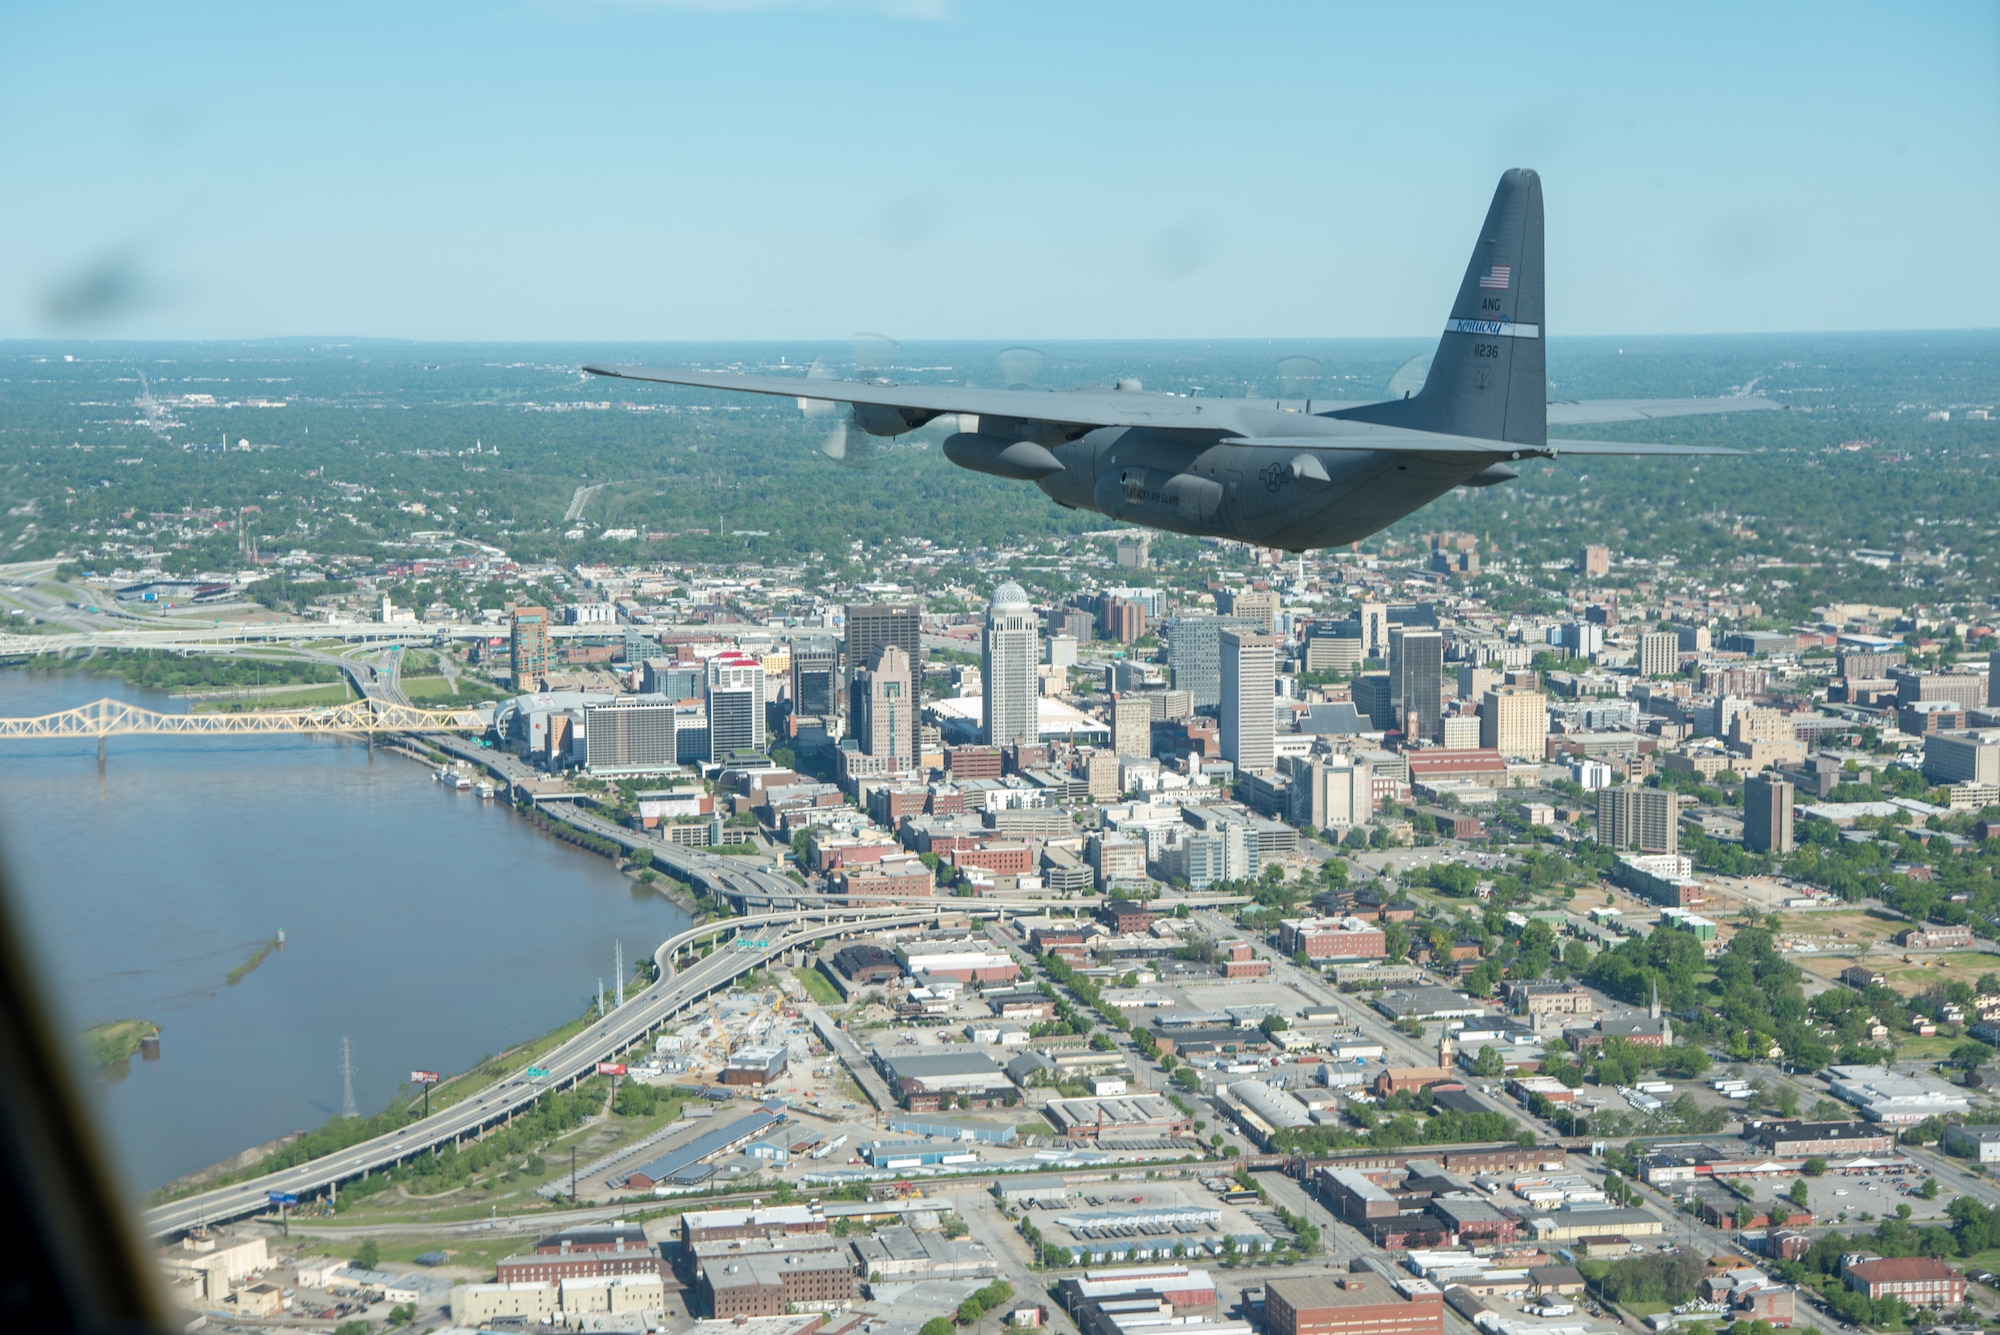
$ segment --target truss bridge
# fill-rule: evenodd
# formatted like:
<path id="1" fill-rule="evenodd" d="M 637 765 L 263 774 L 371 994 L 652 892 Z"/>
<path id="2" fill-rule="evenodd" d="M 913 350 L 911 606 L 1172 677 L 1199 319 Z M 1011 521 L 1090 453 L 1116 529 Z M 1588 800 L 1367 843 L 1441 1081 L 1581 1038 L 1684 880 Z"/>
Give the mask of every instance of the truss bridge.
<path id="1" fill-rule="evenodd" d="M 281 734 L 368 734 L 386 732 L 480 732 L 491 726 L 491 712 L 479 709 L 434 710 L 367 699 L 319 708 L 200 713 L 163 713 L 107 698 L 72 709 L 39 716 L 0 718 L 0 740 L 104 738 L 120 736 L 227 736 Z"/>

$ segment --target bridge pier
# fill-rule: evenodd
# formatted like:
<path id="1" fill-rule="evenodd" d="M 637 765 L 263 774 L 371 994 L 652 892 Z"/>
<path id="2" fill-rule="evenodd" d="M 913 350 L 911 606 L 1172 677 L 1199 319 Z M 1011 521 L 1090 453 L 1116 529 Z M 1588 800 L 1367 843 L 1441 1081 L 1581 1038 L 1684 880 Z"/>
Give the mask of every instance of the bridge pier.
<path id="1" fill-rule="evenodd" d="M 107 740 L 104 734 L 100 733 L 97 738 L 97 767 L 100 778 L 104 775 L 106 767 L 107 749 Z"/>

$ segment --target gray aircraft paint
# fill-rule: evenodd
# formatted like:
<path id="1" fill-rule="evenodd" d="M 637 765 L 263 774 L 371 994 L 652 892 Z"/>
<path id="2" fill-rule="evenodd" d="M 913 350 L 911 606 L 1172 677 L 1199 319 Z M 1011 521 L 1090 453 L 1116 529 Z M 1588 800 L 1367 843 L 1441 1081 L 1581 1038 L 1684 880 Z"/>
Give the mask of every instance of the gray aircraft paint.
<path id="1" fill-rule="evenodd" d="M 1514 478 L 1513 461 L 1569 453 L 1597 455 L 1728 454 L 1736 451 L 1660 444 L 1549 440 L 1546 428 L 1777 407 L 1759 397 L 1547 403 L 1543 208 L 1540 178 L 1530 169 L 1503 174 L 1468 263 L 1421 391 L 1383 403 L 1203 399 L 1127 388 L 1056 393 L 589 366 L 591 374 L 851 404 L 854 428 L 874 436 L 898 436 L 946 414 L 977 417 L 977 428 L 948 437 L 943 452 L 960 467 L 1033 483 L 1059 504 L 1166 531 L 1227 538 L 1295 551 L 1345 545 L 1370 535 L 1460 485 L 1489 486 Z"/>

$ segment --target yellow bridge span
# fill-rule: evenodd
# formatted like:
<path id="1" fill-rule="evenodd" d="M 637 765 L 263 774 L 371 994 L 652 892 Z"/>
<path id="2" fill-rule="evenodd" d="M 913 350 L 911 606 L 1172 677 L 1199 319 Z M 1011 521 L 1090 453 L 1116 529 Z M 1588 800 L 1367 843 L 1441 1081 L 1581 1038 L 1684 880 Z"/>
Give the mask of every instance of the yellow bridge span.
<path id="1" fill-rule="evenodd" d="M 170 735 L 355 734 L 416 731 L 484 731 L 492 722 L 489 712 L 477 709 L 431 710 L 365 699 L 322 708 L 203 713 L 162 713 L 107 698 L 79 707 L 36 717 L 0 718 L 0 740 L 87 738 L 138 735 Z"/>

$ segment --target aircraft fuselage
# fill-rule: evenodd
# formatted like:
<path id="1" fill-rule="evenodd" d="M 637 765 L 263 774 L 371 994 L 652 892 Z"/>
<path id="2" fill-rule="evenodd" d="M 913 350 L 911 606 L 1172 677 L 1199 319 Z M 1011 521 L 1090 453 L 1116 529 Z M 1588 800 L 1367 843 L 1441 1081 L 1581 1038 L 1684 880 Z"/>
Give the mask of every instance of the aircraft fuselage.
<path id="1" fill-rule="evenodd" d="M 1293 551 L 1343 546 L 1373 533 L 1488 470 L 1488 464 L 1457 457 L 1378 451 L 1311 451 L 1312 464 L 1300 465 L 1300 449 L 1207 440 L 1140 428 L 1099 428 L 1051 450 L 1064 470 L 1036 480 L 1036 485 L 1058 503 L 1131 523 L 1194 536 L 1214 536 Z"/>

